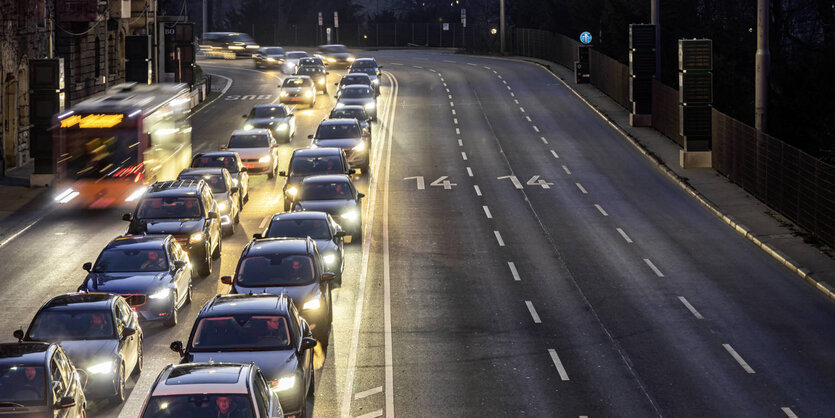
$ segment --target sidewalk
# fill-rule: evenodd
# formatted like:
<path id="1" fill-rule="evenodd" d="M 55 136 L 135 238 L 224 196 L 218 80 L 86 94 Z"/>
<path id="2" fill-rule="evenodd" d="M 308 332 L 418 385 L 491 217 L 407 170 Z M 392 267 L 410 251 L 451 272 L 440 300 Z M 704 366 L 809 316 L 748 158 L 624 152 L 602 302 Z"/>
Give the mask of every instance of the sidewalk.
<path id="1" fill-rule="evenodd" d="M 716 215 L 784 265 L 831 298 L 835 298 L 835 253 L 829 248 L 820 249 L 803 241 L 806 231 L 774 211 L 720 174 L 716 170 L 708 168 L 682 169 L 679 163 L 679 145 L 652 128 L 629 126 L 627 111 L 591 84 L 575 85 L 573 71 L 553 62 L 529 57 L 509 57 L 513 59 L 527 61 L 545 66 L 592 106 L 663 171 Z"/>
<path id="2" fill-rule="evenodd" d="M 23 166 L 7 170 L 5 177 L 0 177 L 0 222 L 19 211 L 35 200 L 44 193 L 48 193 L 49 189 L 40 187 L 32 188 L 29 187 L 29 176 L 33 171 L 34 165 L 32 160 Z"/>

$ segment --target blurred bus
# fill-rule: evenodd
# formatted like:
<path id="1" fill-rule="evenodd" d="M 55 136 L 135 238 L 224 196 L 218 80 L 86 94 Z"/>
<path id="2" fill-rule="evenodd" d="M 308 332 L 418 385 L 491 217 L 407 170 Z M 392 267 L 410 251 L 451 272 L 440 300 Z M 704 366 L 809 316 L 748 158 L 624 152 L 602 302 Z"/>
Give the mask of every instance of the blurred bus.
<path id="1" fill-rule="evenodd" d="M 208 57 L 221 57 L 231 59 L 241 56 L 249 57 L 261 47 L 253 40 L 251 36 L 245 33 L 231 32 L 207 32 L 204 38 L 198 42 L 201 52 Z"/>
<path id="2" fill-rule="evenodd" d="M 53 143 L 57 195 L 54 199 L 61 204 L 96 209 L 130 205 L 140 197 L 149 183 L 175 179 L 181 170 L 189 166 L 192 155 L 190 123 L 187 118 L 192 108 L 187 84 L 151 84 L 123 83 L 81 102 L 68 111 L 55 117 Z"/>

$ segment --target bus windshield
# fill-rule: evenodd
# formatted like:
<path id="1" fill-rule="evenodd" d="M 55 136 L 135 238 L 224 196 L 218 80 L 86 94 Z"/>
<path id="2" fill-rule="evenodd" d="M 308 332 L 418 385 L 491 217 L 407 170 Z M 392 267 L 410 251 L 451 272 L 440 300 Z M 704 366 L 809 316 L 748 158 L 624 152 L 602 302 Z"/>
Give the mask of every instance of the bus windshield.
<path id="1" fill-rule="evenodd" d="M 67 145 L 65 157 L 67 165 L 67 175 L 71 178 L 77 179 L 88 178 L 97 179 L 115 175 L 124 169 L 135 167 L 139 163 L 137 130 L 121 128 L 91 129 L 67 128 L 66 133 Z"/>

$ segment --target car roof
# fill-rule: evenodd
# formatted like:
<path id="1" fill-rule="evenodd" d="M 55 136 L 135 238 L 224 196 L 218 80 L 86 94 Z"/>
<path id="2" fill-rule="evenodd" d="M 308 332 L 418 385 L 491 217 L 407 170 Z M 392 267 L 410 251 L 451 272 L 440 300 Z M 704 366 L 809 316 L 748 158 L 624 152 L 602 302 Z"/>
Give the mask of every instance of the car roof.
<path id="1" fill-rule="evenodd" d="M 16 342 L 14 343 L 0 343 L 0 364 L 5 365 L 37 365 L 41 366 L 45 365 L 46 358 L 58 345 L 42 342 Z"/>
<path id="2" fill-rule="evenodd" d="M 222 175 L 224 171 L 229 171 L 222 167 L 198 167 L 196 168 L 187 168 L 182 170 L 178 176 L 187 175 L 199 176 L 204 175 Z"/>
<path id="3" fill-rule="evenodd" d="M 199 318 L 209 317 L 224 316 L 235 314 L 287 314 L 289 310 L 290 299 L 284 295 L 278 295 L 262 293 L 260 294 L 230 294 L 222 295 L 218 294 L 205 304 L 198 315 Z"/>
<path id="4" fill-rule="evenodd" d="M 358 123 L 356 119 L 350 118 L 334 118 L 332 119 L 325 119 L 320 122 L 320 126 L 323 125 L 342 125 L 349 124 L 353 125 Z"/>
<path id="5" fill-rule="evenodd" d="M 271 220 L 273 222 L 280 220 L 305 220 L 310 219 L 317 220 L 327 220 L 328 216 L 327 212 L 315 211 L 298 211 L 296 212 L 287 212 L 275 214 Z"/>
<path id="6" fill-rule="evenodd" d="M 92 292 L 88 293 L 69 293 L 56 296 L 49 300 L 41 307 L 40 311 L 47 310 L 58 311 L 94 310 L 109 310 L 114 300 L 121 296 L 109 293 L 103 293 Z"/>
<path id="7" fill-rule="evenodd" d="M 321 147 L 317 148 L 302 148 L 294 150 L 291 158 L 297 156 L 301 157 L 320 156 L 324 156 L 339 155 L 343 152 L 340 148 L 330 147 Z"/>
<path id="8" fill-rule="evenodd" d="M 234 130 L 231 135 L 232 136 L 243 135 L 258 135 L 256 134 L 265 135 L 269 135 L 270 131 L 268 129 L 256 128 L 258 129 L 240 130 Z"/>
<path id="9" fill-rule="evenodd" d="M 158 377 L 153 390 L 150 396 L 163 396 L 187 394 L 213 394 L 218 393 L 241 394 L 247 394 L 249 377 L 255 366 L 250 364 L 230 363 L 210 363 L 191 363 L 175 365 L 169 365 L 162 371 Z"/>
<path id="10" fill-rule="evenodd" d="M 308 255 L 313 253 L 313 248 L 316 244 L 309 238 L 290 238 L 283 237 L 279 238 L 269 238 L 253 239 L 245 248 L 241 256 L 242 258 L 250 256 L 266 255 L 279 253 L 282 254 Z"/>
<path id="11" fill-rule="evenodd" d="M 212 151 L 210 152 L 198 153 L 194 155 L 194 158 L 205 157 L 225 157 L 229 156 L 234 157 L 240 159 L 240 157 L 238 153 L 234 151 Z"/>
<path id="12" fill-rule="evenodd" d="M 161 181 L 153 183 L 151 185 L 146 193 L 145 197 L 154 196 L 169 196 L 194 195 L 198 193 L 202 184 L 205 184 L 202 179 L 200 180 L 183 179 L 181 180 Z"/>
<path id="13" fill-rule="evenodd" d="M 156 234 L 151 235 L 126 235 L 115 238 L 105 247 L 105 250 L 114 249 L 127 249 L 131 250 L 150 249 L 162 249 L 166 243 L 170 239 L 170 235 Z"/>
<path id="14" fill-rule="evenodd" d="M 340 182 L 351 183 L 351 179 L 348 175 L 340 174 L 328 174 L 326 175 L 316 175 L 304 177 L 302 181 L 304 183 L 317 183 Z"/>

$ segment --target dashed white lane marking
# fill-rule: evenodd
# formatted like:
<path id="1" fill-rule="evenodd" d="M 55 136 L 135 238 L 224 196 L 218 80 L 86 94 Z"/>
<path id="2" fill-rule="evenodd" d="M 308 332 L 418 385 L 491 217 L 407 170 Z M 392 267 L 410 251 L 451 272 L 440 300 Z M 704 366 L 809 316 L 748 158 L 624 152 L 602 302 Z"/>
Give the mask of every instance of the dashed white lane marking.
<path id="1" fill-rule="evenodd" d="M 525 116 L 525 117 L 528 122 L 532 122 L 531 118 L 529 116 Z"/>
<path id="2" fill-rule="evenodd" d="M 454 107 L 454 102 L 450 101 L 450 106 L 453 107 Z"/>
<path id="3" fill-rule="evenodd" d="M 568 167 L 566 165 L 562 165 L 563 170 L 567 173 L 566 174 L 570 175 L 572 174 Z"/>
<path id="4" fill-rule="evenodd" d="M 517 104 L 518 106 L 519 102 L 518 99 L 514 99 L 515 104 Z"/>
<path id="5" fill-rule="evenodd" d="M 0 248 L 6 245 L 24 233 L 32 227 L 38 222 L 46 215 L 42 215 L 44 216 L 39 217 L 30 223 L 25 227 L 15 233 L 5 240 L 0 243 Z"/>
<path id="6" fill-rule="evenodd" d="M 362 392 L 356 393 L 354 396 L 354 400 L 359 400 L 378 393 L 382 393 L 383 389 L 382 385 Z"/>
<path id="7" fill-rule="evenodd" d="M 445 89 L 447 93 L 450 93 L 450 90 L 447 88 Z"/>
<path id="8" fill-rule="evenodd" d="M 414 65 L 411 67 L 418 69 L 423 69 L 423 67 L 421 66 L 414 66 Z"/>
<path id="9" fill-rule="evenodd" d="M 499 231 L 498 230 L 494 230 L 494 234 L 496 238 L 499 245 L 499 246 L 504 247 L 505 245 L 505 244 Z"/>
<path id="10" fill-rule="evenodd" d="M 494 74 L 498 74 L 496 70 L 492 70 Z"/>
<path id="11" fill-rule="evenodd" d="M 481 190 L 480 189 L 478 185 L 474 185 L 474 189 L 477 196 L 482 196 Z"/>
<path id="12" fill-rule="evenodd" d="M 436 71 L 435 69 L 431 69 L 430 67 L 429 71 L 433 72 L 437 72 Z"/>
<path id="13" fill-rule="evenodd" d="M 455 109 L 451 109 L 452 115 L 456 115 L 456 111 Z"/>
<path id="14" fill-rule="evenodd" d="M 460 128 L 455 128 L 456 130 L 456 134 L 459 135 L 460 135 Z"/>
<path id="15" fill-rule="evenodd" d="M 502 76 L 501 75 L 497 75 L 498 78 L 501 79 L 502 79 Z"/>
<path id="16" fill-rule="evenodd" d="M 531 301 L 525 301 L 525 303 L 531 315 L 534 322 L 538 324 L 542 322 Z"/>
<path id="17" fill-rule="evenodd" d="M 608 213 L 598 204 L 594 204 L 594 205 L 600 213 L 604 216 L 608 216 Z"/>
<path id="18" fill-rule="evenodd" d="M 354 417 L 357 418 L 374 418 L 381 417 L 383 414 L 383 409 L 378 409 L 378 410 L 371 412 L 358 416 Z"/>
<path id="19" fill-rule="evenodd" d="M 645 258 L 644 261 L 653 271 L 658 277 L 665 277 L 663 273 L 653 264 L 651 260 Z"/>
<path id="20" fill-rule="evenodd" d="M 259 225 L 259 229 L 264 229 L 269 220 L 271 219 L 272 215 L 267 215 L 261 222 Z"/>
<path id="21" fill-rule="evenodd" d="M 478 65 L 474 63 L 467 63 L 467 65 L 476 66 Z"/>
<path id="22" fill-rule="evenodd" d="M 544 144 L 548 144 L 548 142 L 546 138 L 544 137 L 540 137 L 540 138 Z"/>
<path id="23" fill-rule="evenodd" d="M 507 90 L 512 90 L 510 86 L 508 86 L 510 85 L 506 86 Z"/>
<path id="24" fill-rule="evenodd" d="M 782 407 L 781 410 L 790 418 L 798 418 L 798 416 L 788 407 Z"/>
<path id="25" fill-rule="evenodd" d="M 732 356 L 745 371 L 750 374 L 754 374 L 755 372 L 735 350 L 728 344 L 723 344 L 723 346 L 728 353 Z"/>
<path id="26" fill-rule="evenodd" d="M 519 108 L 522 113 L 525 113 L 526 112 L 524 108 L 525 107 L 521 107 Z"/>
<path id="27" fill-rule="evenodd" d="M 510 92 L 511 97 L 515 97 L 515 94 L 512 92 Z M 510 90 L 509 86 L 508 89 L 509 90 Z"/>
<path id="28" fill-rule="evenodd" d="M 446 87 L 447 87 L 447 85 L 444 81 L 443 86 Z M 443 81 L 442 79 L 441 81 Z"/>
<path id="29" fill-rule="evenodd" d="M 623 238 L 627 243 L 633 243 L 632 239 L 620 228 L 616 228 L 616 229 L 618 232 Z M 659 276 L 662 277 L 663 277 L 663 275 Z"/>
<path id="30" fill-rule="evenodd" d="M 393 65 L 396 65 L 401 66 L 405 64 L 394 62 L 390 63 Z"/>
<path id="31" fill-rule="evenodd" d="M 514 262 L 508 262 L 508 266 L 514 279 L 514 281 L 521 281 L 519 274 Z"/>
<path id="32" fill-rule="evenodd" d="M 504 84 L 507 84 L 507 81 L 506 80 L 502 80 Z"/>
<path id="33" fill-rule="evenodd" d="M 451 101 L 452 97 L 451 95 L 450 95 L 448 95 L 448 99 L 450 99 Z"/>
<path id="34" fill-rule="evenodd" d="M 554 349 L 548 349 L 548 351 L 554 364 L 557 369 L 560 376 L 561 380 L 566 381 L 570 380 L 564 367 L 557 353 Z"/>
<path id="35" fill-rule="evenodd" d="M 458 125 L 457 124 L 459 123 L 457 118 L 454 118 L 453 120 L 454 124 Z"/>
<path id="36" fill-rule="evenodd" d="M 473 173 L 471 167 L 466 167 L 467 172 L 469 177 L 473 177 Z"/>
<path id="37" fill-rule="evenodd" d="M 463 141 L 460 139 L 458 139 L 458 144 L 459 146 L 463 146 Z"/>
<path id="38" fill-rule="evenodd" d="M 534 130 L 538 133 L 540 132 L 539 128 L 535 125 L 532 126 Z"/>
<path id="39" fill-rule="evenodd" d="M 466 161 L 468 159 L 467 156 L 466 152 L 463 152 L 462 150 L 461 155 L 462 155 L 462 159 Z"/>
<path id="40" fill-rule="evenodd" d="M 484 205 L 483 208 L 485 215 L 488 219 L 492 219 L 492 215 L 488 207 L 489 206 Z"/>
<path id="41" fill-rule="evenodd" d="M 588 194 L 587 190 L 579 183 L 575 183 L 575 184 L 578 188 L 583 194 Z"/>
<path id="42" fill-rule="evenodd" d="M 685 297 L 681 296 L 677 297 L 691 313 L 698 319 L 703 319 L 703 317 L 690 303 Z"/>
<path id="43" fill-rule="evenodd" d="M 551 154 L 553 155 L 555 159 L 559 159 L 559 157 L 557 153 L 553 150 L 550 150 Z"/>
<path id="44" fill-rule="evenodd" d="M 451 63 L 455 63 L 455 61 L 449 60 L 443 60 L 443 62 Z"/>

